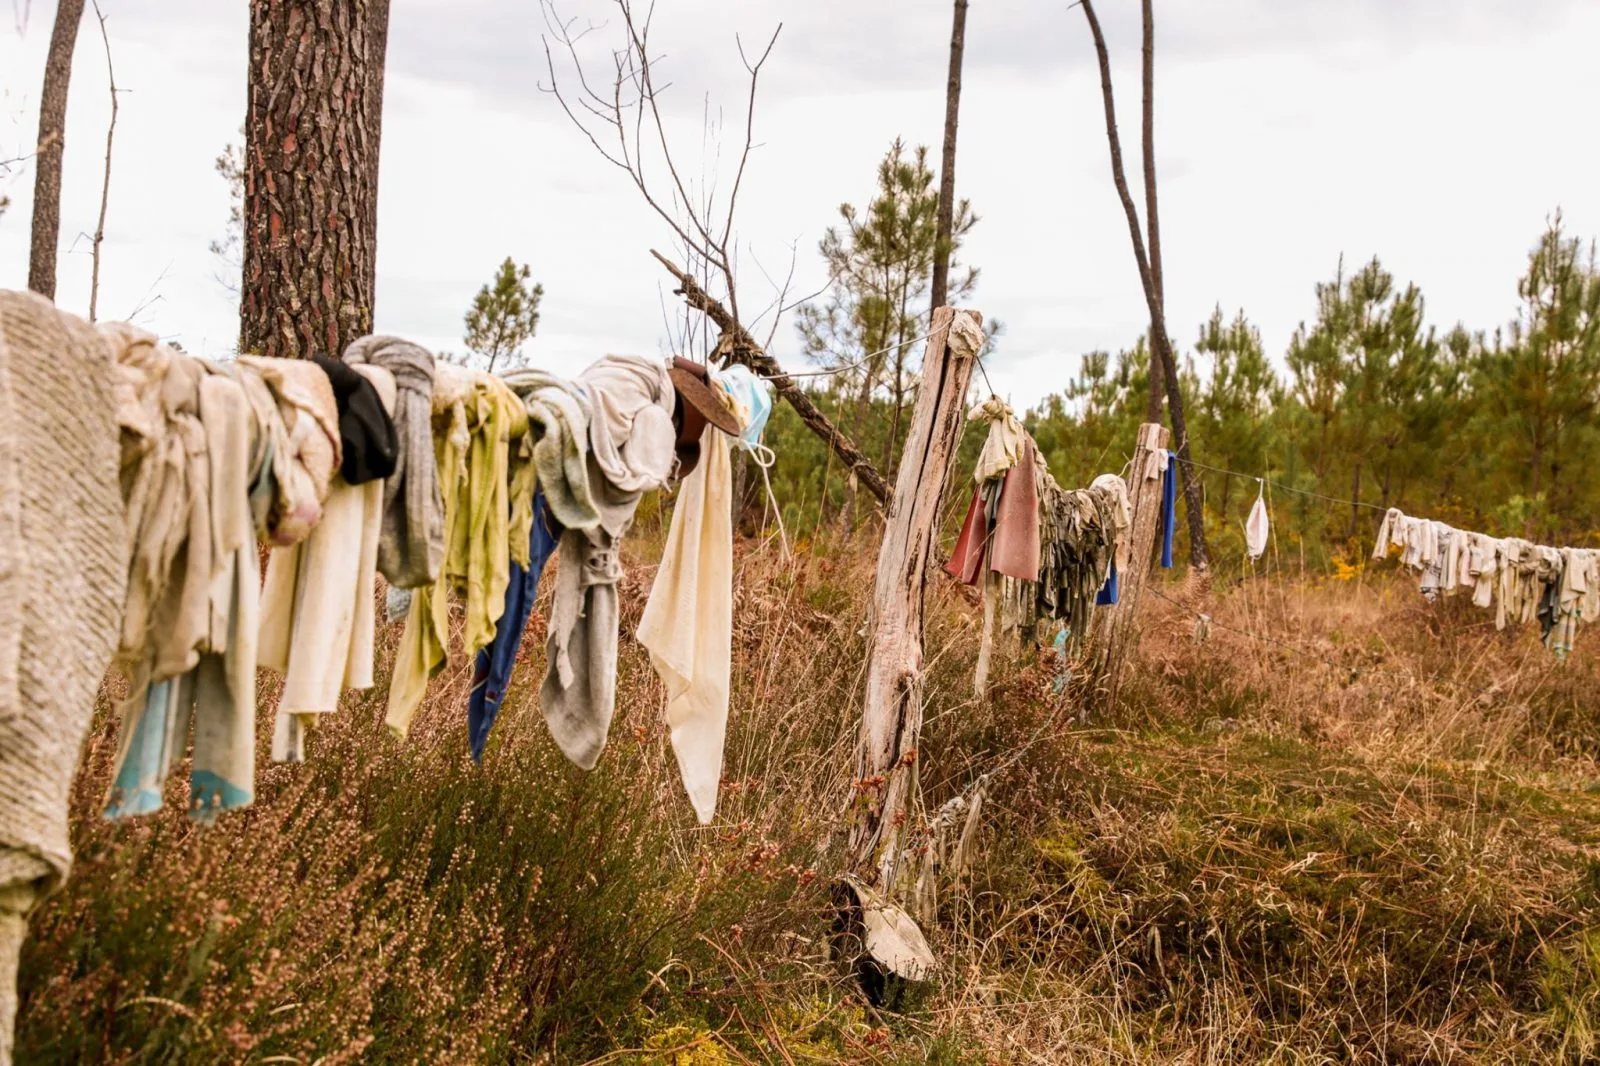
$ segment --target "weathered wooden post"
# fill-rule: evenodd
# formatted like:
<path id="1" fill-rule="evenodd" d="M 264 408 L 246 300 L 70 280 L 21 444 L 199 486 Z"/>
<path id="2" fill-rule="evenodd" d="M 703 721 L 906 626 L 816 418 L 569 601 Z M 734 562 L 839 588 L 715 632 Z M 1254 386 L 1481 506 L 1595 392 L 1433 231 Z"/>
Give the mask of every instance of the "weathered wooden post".
<path id="1" fill-rule="evenodd" d="M 923 626 L 925 587 L 934 552 L 944 487 L 962 436 L 968 387 L 982 338 L 980 312 L 940 307 L 934 311 L 916 407 L 888 510 L 876 574 L 868 650 L 867 679 L 856 774 L 859 797 L 850 833 L 850 872 L 841 882 L 853 898 L 846 905 L 865 921 L 865 951 L 882 970 L 901 978 L 921 979 L 932 960 L 916 926 L 893 901 L 908 898 L 902 887 L 905 837 L 916 811 L 920 731 L 923 714 Z"/>
<path id="2" fill-rule="evenodd" d="M 1119 546 L 1117 553 L 1119 593 L 1117 604 L 1100 609 L 1093 637 L 1092 656 L 1094 687 L 1092 702 L 1104 708 L 1115 706 L 1126 649 L 1135 631 L 1137 611 L 1152 561 L 1162 505 L 1162 481 L 1169 436 L 1168 430 L 1158 423 L 1146 423 L 1140 427 L 1127 480 L 1133 515 L 1126 546 Z"/>
<path id="3" fill-rule="evenodd" d="M 851 860 L 857 874 L 886 893 L 893 893 L 900 861 L 900 844 L 914 791 L 923 697 L 923 619 L 925 587 L 937 531 L 942 493 L 964 429 L 964 407 L 977 349 L 956 316 L 969 316 L 974 327 L 983 320 L 977 312 L 935 309 L 914 417 L 888 510 L 876 573 L 857 777 L 865 798 L 852 828 Z"/>

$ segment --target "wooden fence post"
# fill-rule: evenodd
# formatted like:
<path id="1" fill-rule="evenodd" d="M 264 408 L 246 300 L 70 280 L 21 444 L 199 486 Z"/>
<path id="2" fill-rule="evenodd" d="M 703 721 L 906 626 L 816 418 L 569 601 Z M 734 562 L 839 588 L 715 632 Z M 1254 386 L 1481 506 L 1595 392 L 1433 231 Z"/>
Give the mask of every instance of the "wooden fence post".
<path id="1" fill-rule="evenodd" d="M 1133 518 L 1125 549 L 1119 546 L 1117 554 L 1119 595 L 1117 604 L 1100 609 L 1093 639 L 1093 703 L 1105 709 L 1115 706 L 1127 648 L 1135 630 L 1139 604 L 1153 558 L 1162 505 L 1162 459 L 1166 454 L 1170 432 L 1158 423 L 1145 423 L 1140 427 L 1127 481 Z"/>
<path id="2" fill-rule="evenodd" d="M 886 518 L 876 574 L 868 652 L 866 689 L 855 780 L 860 796 L 851 831 L 850 858 L 853 872 L 888 898 L 896 895 L 905 827 L 915 811 L 919 735 L 923 713 L 923 624 L 925 584 L 933 558 L 943 491 L 963 433 L 966 396 L 977 353 L 965 344 L 948 344 L 957 310 L 944 306 L 934 310 L 915 411 Z M 978 324 L 983 321 L 979 312 L 962 310 Z"/>

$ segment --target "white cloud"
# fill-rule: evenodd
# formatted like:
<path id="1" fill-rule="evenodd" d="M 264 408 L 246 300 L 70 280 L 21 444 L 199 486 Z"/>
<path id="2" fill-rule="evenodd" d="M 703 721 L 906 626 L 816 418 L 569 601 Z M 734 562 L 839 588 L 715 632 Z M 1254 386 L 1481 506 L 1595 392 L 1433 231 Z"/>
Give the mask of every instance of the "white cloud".
<path id="1" fill-rule="evenodd" d="M 1600 38 L 1600 9 L 1579 0 L 1364 0 L 1335 6 L 1310 0 L 1159 4 L 1158 139 L 1170 328 L 1186 345 L 1214 304 L 1247 310 L 1279 352 L 1342 253 L 1355 262 L 1377 253 L 1400 278 L 1422 286 L 1433 323 L 1492 328 L 1515 311 L 1515 279 L 1547 213 L 1560 204 L 1576 232 L 1600 235 L 1600 149 L 1586 133 L 1588 102 L 1600 97 L 1600 76 L 1588 43 Z M 538 10 L 521 0 L 415 0 L 394 6 L 380 199 L 378 327 L 455 348 L 468 300 L 506 254 L 531 263 L 547 292 L 535 356 L 570 371 L 605 351 L 660 351 L 676 302 L 647 249 L 670 247 L 671 234 L 535 86 L 545 79 Z M 982 217 L 965 255 L 985 272 L 974 303 L 1009 326 L 991 375 L 1020 404 L 1064 387 L 1087 349 L 1128 345 L 1146 322 L 1124 218 L 1111 185 L 1093 52 L 1079 12 L 1060 5 L 994 0 L 972 10 L 957 185 Z M 949 12 L 928 4 L 682 0 L 658 6 L 657 39 L 674 84 L 669 97 L 680 159 L 698 175 L 706 98 L 736 110 L 742 74 L 732 36 L 753 42 L 784 20 L 758 117 L 759 141 L 740 211 L 746 304 L 768 298 L 753 261 L 781 276 L 797 248 L 797 291 L 820 282 L 815 244 L 841 202 L 870 196 L 875 163 L 894 136 L 938 146 Z M 144 305 L 140 320 L 200 351 L 227 351 L 238 323 L 206 244 L 224 230 L 228 196 L 210 161 L 237 133 L 245 97 L 246 5 L 197 0 L 107 0 L 122 98 L 101 305 L 113 315 Z M 63 207 L 63 244 L 94 228 L 107 107 L 99 34 L 85 23 L 74 69 Z M 53 6 L 35 1 L 25 36 L 0 36 L 0 146 L 29 143 Z M 1119 114 L 1130 168 L 1138 168 L 1137 28 L 1133 5 L 1101 5 L 1117 63 Z M 0 285 L 25 283 L 31 174 L 6 188 L 16 202 L 0 223 Z M 89 257 L 78 249 L 62 256 L 62 304 L 86 305 Z M 792 359 L 794 336 L 786 323 L 775 348 Z M 732 152 L 738 116 L 728 115 L 723 151 Z M 599 0 L 579 0 L 570 11 L 604 13 Z"/>

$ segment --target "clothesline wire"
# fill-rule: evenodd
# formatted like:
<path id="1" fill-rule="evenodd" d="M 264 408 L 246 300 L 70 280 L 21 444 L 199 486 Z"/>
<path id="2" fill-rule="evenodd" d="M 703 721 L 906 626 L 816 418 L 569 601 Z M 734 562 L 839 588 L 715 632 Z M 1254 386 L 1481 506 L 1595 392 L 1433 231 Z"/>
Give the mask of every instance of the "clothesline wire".
<path id="1" fill-rule="evenodd" d="M 1188 466 L 1267 485 L 1276 490 L 1300 495 L 1346 506 L 1354 506 L 1381 512 L 1387 511 L 1386 507 L 1368 502 L 1344 499 L 1293 487 L 1258 475 L 1249 474 L 1209 465 L 1181 457 L 1173 456 L 1177 462 Z"/>

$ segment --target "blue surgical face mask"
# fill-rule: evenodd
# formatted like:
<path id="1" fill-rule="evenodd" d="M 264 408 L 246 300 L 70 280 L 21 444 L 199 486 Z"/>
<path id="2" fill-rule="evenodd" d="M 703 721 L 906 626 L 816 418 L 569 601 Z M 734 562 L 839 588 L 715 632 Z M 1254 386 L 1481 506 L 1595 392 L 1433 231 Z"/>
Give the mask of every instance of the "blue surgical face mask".
<path id="1" fill-rule="evenodd" d="M 760 444 L 773 406 L 773 389 L 771 383 L 755 375 L 749 368 L 742 365 L 734 365 L 714 373 L 715 380 L 732 395 L 743 414 L 748 414 L 748 419 L 740 435 L 740 439 L 747 448 L 753 449 Z"/>

